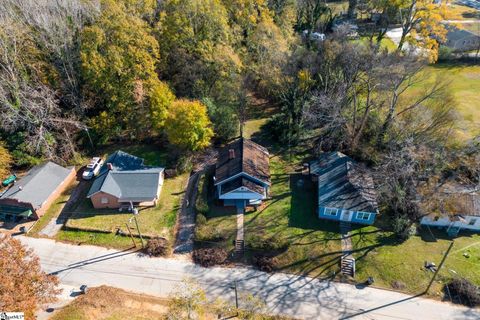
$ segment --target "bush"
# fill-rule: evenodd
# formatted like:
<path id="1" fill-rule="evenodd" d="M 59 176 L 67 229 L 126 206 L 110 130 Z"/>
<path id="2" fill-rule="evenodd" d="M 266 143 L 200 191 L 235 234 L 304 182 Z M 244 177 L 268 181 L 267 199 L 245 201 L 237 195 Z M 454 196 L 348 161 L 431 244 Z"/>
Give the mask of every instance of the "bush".
<path id="1" fill-rule="evenodd" d="M 216 265 L 222 264 L 226 261 L 228 254 L 226 250 L 222 248 L 201 248 L 193 250 L 193 258 L 194 262 L 204 267 L 208 267 Z"/>
<path id="2" fill-rule="evenodd" d="M 203 225 L 207 223 L 207 218 L 202 214 L 198 214 L 196 218 L 196 221 L 197 225 Z"/>
<path id="3" fill-rule="evenodd" d="M 405 241 L 409 239 L 410 237 L 416 233 L 416 229 L 414 224 L 405 216 L 396 216 L 398 217 L 393 218 L 392 225 L 393 230 L 396 235 L 400 240 Z"/>
<path id="4" fill-rule="evenodd" d="M 466 279 L 460 278 L 462 279 L 454 279 L 449 283 L 446 286 L 450 295 L 456 300 L 461 303 L 470 307 L 474 307 L 480 304 L 480 292 L 479 288 L 472 283 Z"/>
<path id="5" fill-rule="evenodd" d="M 169 253 L 169 244 L 167 240 L 163 238 L 152 238 L 154 239 L 149 239 L 145 248 L 144 249 L 145 253 L 149 255 L 150 256 L 158 257 L 159 256 L 167 256 Z"/>
<path id="6" fill-rule="evenodd" d="M 195 203 L 195 208 L 198 214 L 199 213 L 200 213 L 204 215 L 208 213 L 209 212 L 208 199 L 207 201 L 208 192 L 208 188 L 207 177 L 205 174 L 200 177 L 200 180 L 198 184 L 197 195 Z"/>
<path id="7" fill-rule="evenodd" d="M 276 263 L 277 265 L 277 259 L 274 257 L 265 256 L 261 255 L 259 255 L 254 257 L 254 263 L 257 267 L 260 270 L 266 272 L 272 272 L 275 268 Z"/>
<path id="8" fill-rule="evenodd" d="M 453 54 L 453 49 L 450 48 L 446 46 L 440 46 L 438 50 L 438 61 L 445 61 L 450 60 L 454 57 Z"/>
<path id="9" fill-rule="evenodd" d="M 237 136 L 239 127 L 239 121 L 237 116 L 233 108 L 227 105 L 221 106 L 217 105 L 209 98 L 205 98 L 201 100 L 207 108 L 209 116 L 213 124 L 214 130 L 216 136 L 220 141 L 225 142 Z"/>

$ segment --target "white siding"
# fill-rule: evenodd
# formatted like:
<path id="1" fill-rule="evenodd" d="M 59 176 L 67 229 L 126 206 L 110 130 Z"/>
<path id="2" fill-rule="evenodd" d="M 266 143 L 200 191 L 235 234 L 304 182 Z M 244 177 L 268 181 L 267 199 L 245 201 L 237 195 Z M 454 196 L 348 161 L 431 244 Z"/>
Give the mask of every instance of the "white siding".
<path id="1" fill-rule="evenodd" d="M 423 217 L 420 223 L 423 225 L 433 226 L 440 227 L 446 227 L 450 226 L 459 227 L 463 229 L 467 229 L 476 231 L 480 231 L 480 217 L 476 216 L 465 216 L 465 221 L 452 221 L 447 217 L 442 217 L 435 221 L 432 217 Z M 468 224 L 473 221 L 476 222 L 472 225 Z"/>

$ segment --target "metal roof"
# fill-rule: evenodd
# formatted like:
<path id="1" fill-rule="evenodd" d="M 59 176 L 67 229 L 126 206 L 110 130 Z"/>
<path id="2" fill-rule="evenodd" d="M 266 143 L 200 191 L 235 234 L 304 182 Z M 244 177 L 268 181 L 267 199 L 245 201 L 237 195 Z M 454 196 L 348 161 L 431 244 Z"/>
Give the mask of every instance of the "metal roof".
<path id="1" fill-rule="evenodd" d="M 376 212 L 378 208 L 373 180 L 366 170 L 357 164 L 349 157 L 339 152 L 329 152 L 321 155 L 318 160 L 310 162 L 310 172 L 318 177 L 318 205 L 322 207 L 328 207 L 355 211 Z"/>
<path id="2" fill-rule="evenodd" d="M 0 199 L 14 199 L 20 202 L 29 203 L 36 209 L 40 208 L 45 203 L 52 193 L 54 193 L 58 186 L 64 182 L 71 172 L 73 168 L 65 168 L 52 162 L 48 162 L 34 167 L 23 177 L 18 181 L 0 197 Z"/>

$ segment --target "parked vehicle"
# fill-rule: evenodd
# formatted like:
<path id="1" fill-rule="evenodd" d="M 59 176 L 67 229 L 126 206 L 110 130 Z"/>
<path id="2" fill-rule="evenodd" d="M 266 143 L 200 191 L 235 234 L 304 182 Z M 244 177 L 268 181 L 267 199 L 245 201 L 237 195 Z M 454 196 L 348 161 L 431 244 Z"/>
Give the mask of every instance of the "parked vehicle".
<path id="1" fill-rule="evenodd" d="M 95 176 L 97 176 L 100 171 L 100 169 L 103 164 L 103 160 L 99 157 L 94 157 L 86 167 L 84 171 L 83 170 L 82 178 L 86 180 L 90 180 L 91 179 Z"/>
<path id="2" fill-rule="evenodd" d="M 15 182 L 16 178 L 17 178 L 15 174 L 10 175 L 9 177 L 2 181 L 2 186 L 5 187 L 6 187 Z"/>

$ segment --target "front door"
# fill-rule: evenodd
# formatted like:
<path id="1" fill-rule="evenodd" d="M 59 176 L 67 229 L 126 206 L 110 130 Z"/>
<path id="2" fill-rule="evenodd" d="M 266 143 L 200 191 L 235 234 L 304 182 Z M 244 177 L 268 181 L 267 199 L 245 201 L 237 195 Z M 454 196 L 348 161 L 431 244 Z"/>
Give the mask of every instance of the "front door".
<path id="1" fill-rule="evenodd" d="M 353 212 L 346 210 L 342 210 L 341 217 L 340 215 L 340 220 L 345 221 L 350 221 L 352 220 Z"/>

